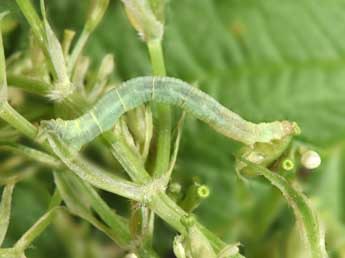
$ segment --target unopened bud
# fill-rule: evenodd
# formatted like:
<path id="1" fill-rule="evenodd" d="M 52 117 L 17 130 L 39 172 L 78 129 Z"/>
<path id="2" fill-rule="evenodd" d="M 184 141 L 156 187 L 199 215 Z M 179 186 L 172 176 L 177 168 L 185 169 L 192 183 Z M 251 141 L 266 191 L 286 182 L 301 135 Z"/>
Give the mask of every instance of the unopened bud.
<path id="1" fill-rule="evenodd" d="M 96 28 L 103 17 L 107 9 L 109 4 L 109 0 L 92 0 L 88 17 L 87 22 L 85 26 L 85 29 L 90 32 L 94 30 Z"/>
<path id="2" fill-rule="evenodd" d="M 165 1 L 163 0 L 127 0 L 122 0 L 125 6 L 128 18 L 132 25 L 137 31 L 144 41 L 158 40 L 162 39 L 164 30 L 163 26 L 164 22 L 163 18 L 164 8 Z"/>
<path id="3" fill-rule="evenodd" d="M 181 184 L 175 182 L 168 185 L 170 186 L 168 188 L 169 192 L 174 193 L 180 193 L 182 188 Z"/>
<path id="4" fill-rule="evenodd" d="M 319 167 L 321 163 L 321 159 L 319 154 L 317 152 L 309 150 L 309 151 L 304 152 L 301 157 L 301 163 L 305 168 L 310 169 L 315 169 Z"/>
<path id="5" fill-rule="evenodd" d="M 186 258 L 185 249 L 183 245 L 183 237 L 181 236 L 176 236 L 174 239 L 173 245 L 173 249 L 174 253 L 177 258 Z"/>

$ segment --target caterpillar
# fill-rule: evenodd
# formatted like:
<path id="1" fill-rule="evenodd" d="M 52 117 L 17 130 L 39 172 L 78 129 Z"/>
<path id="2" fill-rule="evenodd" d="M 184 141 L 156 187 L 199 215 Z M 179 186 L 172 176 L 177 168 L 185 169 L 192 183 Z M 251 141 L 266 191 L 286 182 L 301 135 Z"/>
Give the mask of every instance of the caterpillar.
<path id="1" fill-rule="evenodd" d="M 185 110 L 204 122 L 221 134 L 250 146 L 252 146 L 256 143 L 268 143 L 274 140 L 279 140 L 287 136 L 299 133 L 299 129 L 296 123 L 287 121 L 278 121 L 267 123 L 259 123 L 257 124 L 247 121 L 237 114 L 228 109 L 222 105 L 213 98 L 200 90 L 178 79 L 167 77 L 155 77 L 147 76 L 132 79 L 109 91 L 86 113 L 77 119 L 71 120 L 64 120 L 58 119 L 54 120 L 44 121 L 42 125 L 45 129 L 52 131 L 62 138 L 66 142 L 78 148 L 89 142 L 102 133 L 111 129 L 121 115 L 130 110 L 150 101 L 175 105 Z"/>

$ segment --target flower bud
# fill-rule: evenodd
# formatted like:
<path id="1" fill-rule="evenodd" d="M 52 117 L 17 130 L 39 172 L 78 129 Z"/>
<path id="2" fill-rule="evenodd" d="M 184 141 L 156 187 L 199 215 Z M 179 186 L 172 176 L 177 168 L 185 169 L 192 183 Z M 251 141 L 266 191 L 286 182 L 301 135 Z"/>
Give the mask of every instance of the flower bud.
<path id="1" fill-rule="evenodd" d="M 87 32 L 92 32 L 98 25 L 99 23 L 102 19 L 107 9 L 109 4 L 109 0 L 92 0 L 91 2 L 90 9 L 87 20 L 87 22 L 85 25 L 85 30 L 89 31 Z"/>
<path id="2" fill-rule="evenodd" d="M 185 211 L 190 212 L 194 211 L 202 202 L 204 200 L 209 196 L 210 192 L 210 191 L 209 187 L 205 185 L 201 185 L 197 183 L 194 183 L 194 184 L 190 186 L 187 192 L 185 197 L 180 204 L 180 205 Z"/>
<path id="3" fill-rule="evenodd" d="M 164 30 L 164 6 L 165 0 L 122 0 L 125 6 L 126 11 L 128 18 L 132 25 L 137 31 L 142 39 L 147 42 L 154 40 L 161 40 L 163 36 Z"/>
<path id="4" fill-rule="evenodd" d="M 183 237 L 181 236 L 177 236 L 174 238 L 173 245 L 173 249 L 174 253 L 177 258 L 186 258 L 185 249 L 183 245 Z"/>
<path id="5" fill-rule="evenodd" d="M 309 150 L 305 152 L 304 152 L 301 157 L 301 163 L 305 168 L 310 169 L 310 170 L 315 169 L 319 167 L 321 163 L 321 159 L 319 154 L 318 153 L 314 151 Z"/>

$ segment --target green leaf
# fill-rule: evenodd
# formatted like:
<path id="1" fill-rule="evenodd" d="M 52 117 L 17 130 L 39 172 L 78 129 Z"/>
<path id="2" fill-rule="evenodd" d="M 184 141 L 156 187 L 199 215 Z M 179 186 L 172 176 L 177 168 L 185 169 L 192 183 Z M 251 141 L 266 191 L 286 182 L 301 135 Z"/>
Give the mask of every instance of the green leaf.
<path id="1" fill-rule="evenodd" d="M 323 163 L 320 169 L 316 170 L 317 176 L 317 182 L 313 184 L 313 189 L 311 189 L 312 194 L 317 195 L 320 202 L 320 208 L 328 213 L 332 214 L 335 218 L 343 220 L 344 218 L 344 186 L 344 178 L 343 174 L 344 168 L 344 147 L 340 145 L 334 148 L 327 153 L 323 158 Z"/>
<path id="2" fill-rule="evenodd" d="M 302 129 L 302 137 L 316 144 L 326 144 L 330 141 L 335 141 L 342 138 L 345 125 L 343 109 L 339 109 L 339 105 L 344 102 L 344 89 L 342 85 L 345 80 L 344 65 L 342 61 L 342 57 L 345 45 L 341 39 L 341 31 L 344 27 L 337 21 L 343 6 L 339 1 L 325 2 L 318 0 L 286 1 L 282 4 L 276 1 L 259 0 L 247 2 L 235 1 L 220 1 L 216 3 L 208 1 L 184 1 L 184 5 L 174 4 L 175 12 L 181 19 L 176 19 L 178 28 L 185 45 L 189 50 L 190 56 L 194 57 L 205 74 L 202 87 L 226 104 L 250 120 L 258 121 L 284 118 L 298 122 Z M 192 8 L 199 10 L 192 12 L 204 17 L 204 21 L 212 21 L 212 30 L 197 23 L 191 35 L 187 29 L 182 30 L 194 17 L 187 16 L 188 10 Z M 210 39 L 203 44 L 203 48 L 192 48 L 201 41 L 206 33 Z M 195 79 L 201 78 L 201 74 L 196 74 Z M 177 72 L 182 75 L 183 66 Z M 174 33 L 169 40 L 173 41 Z"/>
<path id="3" fill-rule="evenodd" d="M 45 165 L 55 168 L 57 168 L 61 166 L 62 165 L 59 161 L 59 160 L 52 156 L 44 152 L 19 144 L 7 142 L 1 142 L 0 140 L 0 150 L 5 150 L 10 151 L 16 154 L 38 162 Z"/>
<path id="4" fill-rule="evenodd" d="M 327 247 L 327 250 L 331 253 L 337 253 L 341 258 L 345 245 L 345 233 L 344 220 L 345 216 L 344 201 L 344 186 L 345 180 L 344 173 L 345 163 L 344 158 L 345 150 L 343 144 L 340 144 L 330 149 L 322 155 L 322 163 L 320 168 L 313 173 L 311 182 L 309 183 L 308 188 L 310 195 L 318 201 L 318 207 L 325 223 Z"/>

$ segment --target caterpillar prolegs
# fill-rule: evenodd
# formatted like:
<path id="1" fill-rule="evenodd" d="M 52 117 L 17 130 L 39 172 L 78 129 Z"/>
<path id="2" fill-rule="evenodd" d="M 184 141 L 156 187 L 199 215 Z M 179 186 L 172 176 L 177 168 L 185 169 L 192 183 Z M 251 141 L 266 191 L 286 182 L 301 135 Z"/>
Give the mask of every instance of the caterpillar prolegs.
<path id="1" fill-rule="evenodd" d="M 55 120 L 45 121 L 43 125 L 46 129 L 51 130 L 60 136 L 66 142 L 79 148 L 89 142 L 102 133 L 112 128 L 121 115 L 130 110 L 150 101 L 175 105 L 185 110 L 206 123 L 220 133 L 228 137 L 236 140 L 250 146 L 256 143 L 268 143 L 274 140 L 278 140 L 290 135 L 299 134 L 299 129 L 296 123 L 287 121 L 278 121 L 267 123 L 259 123 L 257 124 L 247 121 L 222 105 L 213 98 L 196 88 L 178 79 L 166 77 L 151 77 L 149 76 L 132 79 L 111 90 L 107 93 L 86 113 L 80 117 L 74 120 L 63 120 L 59 119 Z"/>

